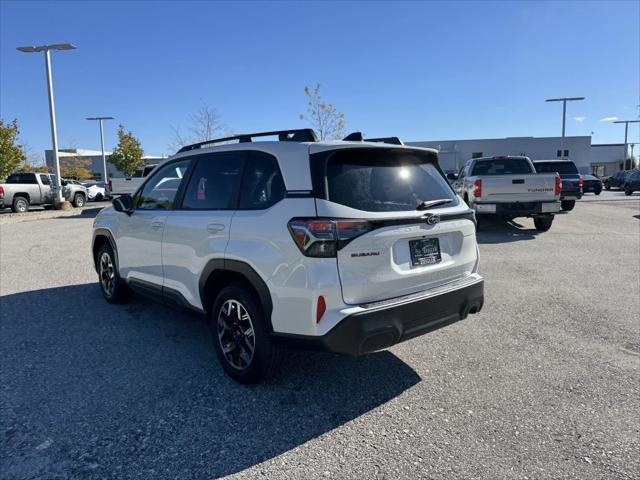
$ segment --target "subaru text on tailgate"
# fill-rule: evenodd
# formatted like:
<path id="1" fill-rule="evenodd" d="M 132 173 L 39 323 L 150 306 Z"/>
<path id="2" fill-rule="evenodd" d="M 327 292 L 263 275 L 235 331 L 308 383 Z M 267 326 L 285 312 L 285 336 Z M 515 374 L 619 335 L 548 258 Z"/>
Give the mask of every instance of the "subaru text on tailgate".
<path id="1" fill-rule="evenodd" d="M 469 160 L 461 170 L 458 178 L 454 184 L 457 192 L 476 213 L 480 222 L 483 215 L 494 215 L 506 218 L 533 217 L 535 226 L 540 231 L 547 231 L 551 226 L 555 215 L 560 209 L 561 179 L 557 173 L 547 174 L 537 174 L 529 158 L 521 156 L 479 158 Z"/>
<path id="2" fill-rule="evenodd" d="M 257 382 L 272 374 L 287 345 L 356 355 L 376 351 L 458 321 L 482 309 L 484 281 L 479 274 L 474 212 L 455 194 L 438 165 L 437 151 L 404 146 L 397 138 L 394 144 L 362 140 L 361 134 L 349 136 L 356 141 L 317 141 L 312 129 L 240 135 L 187 146 L 154 170 L 134 195 L 115 198 L 112 208 L 103 209 L 95 219 L 92 250 L 102 290 L 107 302 L 124 302 L 132 290 L 205 314 L 212 328 L 214 348 L 223 368 L 234 380 L 245 383 Z M 254 141 L 272 135 L 279 141 Z"/>

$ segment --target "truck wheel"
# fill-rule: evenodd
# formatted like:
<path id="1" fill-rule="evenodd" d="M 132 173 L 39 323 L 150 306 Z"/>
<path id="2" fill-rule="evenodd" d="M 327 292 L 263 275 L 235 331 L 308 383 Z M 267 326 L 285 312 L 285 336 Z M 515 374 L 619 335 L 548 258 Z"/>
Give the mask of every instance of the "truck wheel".
<path id="1" fill-rule="evenodd" d="M 570 211 L 574 209 L 575 205 L 575 200 L 565 200 L 561 201 L 561 209 L 564 211 Z"/>
<path id="2" fill-rule="evenodd" d="M 266 327 L 265 316 L 260 303 L 252 292 L 241 283 L 236 283 L 223 288 L 218 295 L 209 314 L 215 348 L 218 359 L 226 373 L 237 382 L 245 384 L 257 383 L 270 377 L 277 371 L 282 357 L 282 350 L 272 343 Z"/>
<path id="3" fill-rule="evenodd" d="M 111 245 L 107 242 L 100 247 L 97 257 L 97 267 L 100 285 L 104 298 L 110 303 L 123 303 L 129 300 L 131 296 L 131 291 L 126 284 L 121 278 L 118 271 L 114 253 Z"/>
<path id="4" fill-rule="evenodd" d="M 606 181 L 604 185 L 606 190 L 610 190 L 611 188 L 610 184 L 607 182 Z"/>
<path id="5" fill-rule="evenodd" d="M 84 195 L 80 194 L 76 194 L 73 199 L 73 203 L 72 201 L 74 207 L 79 208 L 83 207 L 85 204 L 85 199 Z"/>
<path id="6" fill-rule="evenodd" d="M 102 193 L 98 193 L 95 198 L 95 201 L 102 201 L 104 199 Z"/>
<path id="7" fill-rule="evenodd" d="M 20 197 L 15 197 L 12 206 L 12 211 L 15 213 L 24 213 L 28 211 L 29 207 L 29 202 L 27 198 L 26 197 L 18 196 Z"/>
<path id="8" fill-rule="evenodd" d="M 541 231 L 547 231 L 550 229 L 554 219 L 554 216 L 540 216 L 534 218 L 534 223 L 536 230 Z"/>
<path id="9" fill-rule="evenodd" d="M 633 191 L 629 185 L 626 185 L 624 191 L 625 195 L 628 196 L 632 195 Z"/>
<path id="10" fill-rule="evenodd" d="M 594 192 L 596 196 L 597 196 L 601 194 L 601 190 L 598 190 Z"/>

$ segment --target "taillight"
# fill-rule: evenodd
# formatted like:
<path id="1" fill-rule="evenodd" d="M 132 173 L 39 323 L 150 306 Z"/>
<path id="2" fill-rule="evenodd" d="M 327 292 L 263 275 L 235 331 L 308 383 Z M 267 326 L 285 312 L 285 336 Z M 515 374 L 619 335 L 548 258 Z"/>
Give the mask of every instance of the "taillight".
<path id="1" fill-rule="evenodd" d="M 335 257 L 338 251 L 352 240 L 370 231 L 372 227 L 368 221 L 364 220 L 313 218 L 294 218 L 288 222 L 289 231 L 297 246 L 305 256 L 314 257 Z"/>
<path id="2" fill-rule="evenodd" d="M 580 175 L 578 181 L 578 185 L 581 190 L 583 187 L 584 180 L 582 175 Z"/>
<path id="3" fill-rule="evenodd" d="M 108 182 L 108 190 L 111 191 L 112 191 L 112 182 L 110 179 Z"/>
<path id="4" fill-rule="evenodd" d="M 559 175 L 556 175 L 555 180 L 555 184 L 554 195 L 556 196 L 560 196 L 562 188 L 562 183 L 561 179 Z"/>
<path id="5" fill-rule="evenodd" d="M 474 183 L 474 197 L 478 198 L 481 197 L 482 193 L 482 181 L 481 179 L 477 179 Z"/>
<path id="6" fill-rule="evenodd" d="M 4 196 L 4 190 L 2 186 L 0 186 L 0 195 Z"/>

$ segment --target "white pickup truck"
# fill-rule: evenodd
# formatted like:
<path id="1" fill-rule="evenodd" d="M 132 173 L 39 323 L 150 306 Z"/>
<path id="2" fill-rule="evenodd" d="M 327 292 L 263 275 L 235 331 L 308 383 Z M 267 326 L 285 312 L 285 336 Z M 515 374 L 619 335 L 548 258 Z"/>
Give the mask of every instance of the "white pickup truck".
<path id="1" fill-rule="evenodd" d="M 547 231 L 551 227 L 555 214 L 561 210 L 560 197 L 562 186 L 560 176 L 556 173 L 538 174 L 529 158 L 522 156 L 501 156 L 470 159 L 460 171 L 458 178 L 453 184 L 455 190 L 476 213 L 479 221 L 483 215 L 495 215 L 511 219 L 518 217 L 533 217 L 536 230 Z"/>
<path id="2" fill-rule="evenodd" d="M 131 195 L 141 186 L 144 181 L 145 177 L 155 169 L 156 165 L 147 165 L 143 168 L 137 170 L 133 176 L 120 178 L 112 178 L 108 181 L 106 193 L 108 197 L 128 194 Z"/>

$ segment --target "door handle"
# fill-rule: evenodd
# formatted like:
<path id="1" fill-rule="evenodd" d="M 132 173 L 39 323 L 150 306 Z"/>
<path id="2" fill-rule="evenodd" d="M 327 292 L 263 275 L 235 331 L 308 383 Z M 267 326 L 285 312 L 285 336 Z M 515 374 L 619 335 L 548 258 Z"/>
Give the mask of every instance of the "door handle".
<path id="1" fill-rule="evenodd" d="M 209 233 L 213 234 L 218 233 L 224 230 L 225 229 L 225 225 L 224 224 L 216 223 L 211 223 L 207 225 L 206 229 Z"/>
<path id="2" fill-rule="evenodd" d="M 164 221 L 152 221 L 151 223 L 151 227 L 155 230 L 157 230 L 163 228 L 164 224 Z"/>

